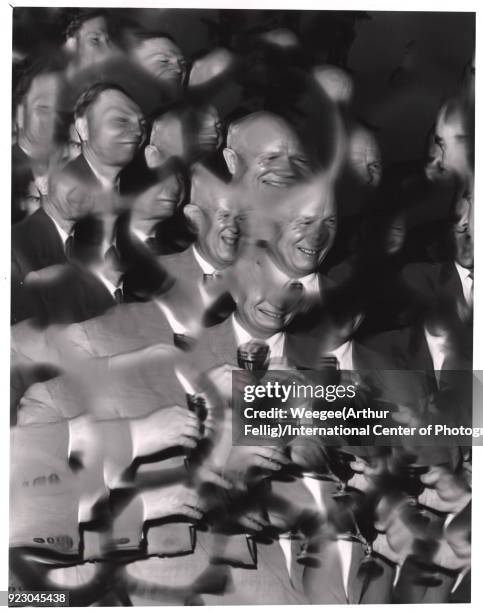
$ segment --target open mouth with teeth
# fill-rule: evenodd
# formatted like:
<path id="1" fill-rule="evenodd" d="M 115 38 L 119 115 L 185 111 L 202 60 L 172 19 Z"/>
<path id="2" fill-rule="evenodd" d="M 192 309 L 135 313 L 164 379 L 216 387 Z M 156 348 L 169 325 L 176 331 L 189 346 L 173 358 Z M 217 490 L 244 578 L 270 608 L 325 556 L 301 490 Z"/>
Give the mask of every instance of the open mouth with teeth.
<path id="1" fill-rule="evenodd" d="M 260 312 L 265 316 L 275 321 L 279 321 L 279 322 L 283 321 L 284 317 L 284 313 L 276 312 L 269 310 L 259 308 L 259 312 Z"/>
<path id="2" fill-rule="evenodd" d="M 222 235 L 221 238 L 222 242 L 227 245 L 231 247 L 237 246 L 236 245 L 238 241 L 238 236 L 234 235 Z"/>
<path id="3" fill-rule="evenodd" d="M 320 254 L 321 250 L 310 249 L 305 247 L 302 247 L 298 246 L 297 249 L 305 256 L 312 259 L 316 257 Z"/>

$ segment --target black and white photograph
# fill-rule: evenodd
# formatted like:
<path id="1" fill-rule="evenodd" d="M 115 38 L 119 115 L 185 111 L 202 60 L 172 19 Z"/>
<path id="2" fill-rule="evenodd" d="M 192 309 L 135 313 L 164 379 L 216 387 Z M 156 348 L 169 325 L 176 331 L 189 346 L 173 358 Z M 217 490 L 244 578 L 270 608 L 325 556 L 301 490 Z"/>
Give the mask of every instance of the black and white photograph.
<path id="1" fill-rule="evenodd" d="M 4 214 L 4 227 L 10 227 L 10 380 L 9 443 L 8 605 L 25 607 L 426 604 L 471 604 L 473 447 L 483 444 L 483 423 L 475 397 L 483 392 L 476 375 L 474 319 L 475 85 L 476 12 L 463 10 L 361 10 L 314 8 L 179 8 L 78 2 L 85 6 L 11 6 L 11 117 L 4 112 L 3 125 L 11 124 L 10 219 Z M 473 604 L 479 588 L 474 565 Z"/>

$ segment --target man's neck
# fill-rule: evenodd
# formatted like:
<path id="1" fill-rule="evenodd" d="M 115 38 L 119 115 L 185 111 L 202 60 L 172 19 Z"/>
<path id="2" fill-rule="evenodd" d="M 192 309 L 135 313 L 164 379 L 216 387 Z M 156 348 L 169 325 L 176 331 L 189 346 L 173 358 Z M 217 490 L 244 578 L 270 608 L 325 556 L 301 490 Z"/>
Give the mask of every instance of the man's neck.
<path id="1" fill-rule="evenodd" d="M 215 270 L 218 271 L 225 269 L 228 265 L 218 262 L 220 261 L 214 261 L 212 257 L 207 253 L 201 244 L 197 241 L 193 246 L 197 254 Z"/>
<path id="2" fill-rule="evenodd" d="M 102 163 L 89 147 L 88 144 L 83 144 L 82 151 L 83 155 L 88 163 L 94 170 L 98 174 L 108 181 L 113 185 L 115 185 L 122 169 L 122 167 L 118 166 L 109 165 Z"/>

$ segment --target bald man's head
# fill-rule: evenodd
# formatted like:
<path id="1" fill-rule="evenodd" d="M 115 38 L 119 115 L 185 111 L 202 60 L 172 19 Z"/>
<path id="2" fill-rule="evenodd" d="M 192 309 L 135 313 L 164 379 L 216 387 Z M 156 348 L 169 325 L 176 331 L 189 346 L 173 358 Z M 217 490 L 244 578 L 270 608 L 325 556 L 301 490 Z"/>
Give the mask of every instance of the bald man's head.
<path id="1" fill-rule="evenodd" d="M 262 111 L 247 116 L 231 124 L 227 137 L 227 146 L 224 150 L 224 155 L 227 166 L 235 181 L 244 181 L 249 185 L 256 185 L 262 188 L 285 188 L 310 176 L 312 169 L 312 164 L 309 157 L 296 133 L 287 122 L 277 115 Z"/>

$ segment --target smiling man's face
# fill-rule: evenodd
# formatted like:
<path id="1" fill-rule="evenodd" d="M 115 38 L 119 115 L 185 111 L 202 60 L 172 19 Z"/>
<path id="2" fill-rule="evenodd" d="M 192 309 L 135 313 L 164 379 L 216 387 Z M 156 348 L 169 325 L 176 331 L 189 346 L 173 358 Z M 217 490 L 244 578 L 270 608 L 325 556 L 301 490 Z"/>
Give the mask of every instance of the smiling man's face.
<path id="1" fill-rule="evenodd" d="M 267 252 L 249 262 L 245 261 L 240 264 L 237 273 L 237 285 L 234 297 L 237 307 L 237 317 L 242 325 L 253 337 L 263 339 L 268 337 L 286 328 L 293 319 L 302 303 L 304 292 L 303 285 L 291 278 L 277 267 Z"/>
<path id="2" fill-rule="evenodd" d="M 205 169 L 197 169 L 192 175 L 191 200 L 184 210 L 186 216 L 194 227 L 197 234 L 196 246 L 203 257 L 212 264 L 215 269 L 221 270 L 232 264 L 236 258 L 245 215 L 245 211 L 240 202 L 239 195 L 232 188 Z"/>
<path id="3" fill-rule="evenodd" d="M 240 128 L 230 147 L 225 152 L 225 158 L 230 171 L 235 180 L 242 180 L 250 187 L 255 185 L 263 190 L 283 189 L 308 178 L 312 173 L 312 165 L 308 155 L 296 134 L 282 119 L 270 114 L 261 113 L 252 119 L 248 119 Z"/>
<path id="4" fill-rule="evenodd" d="M 139 148 L 144 138 L 145 132 L 144 118 L 141 110 L 135 102 L 121 92 L 114 89 L 103 91 L 98 98 L 87 111 L 87 131 L 85 140 L 88 146 L 99 160 L 108 165 L 123 167 L 131 161 Z"/>
<path id="5" fill-rule="evenodd" d="M 336 209 L 332 191 L 328 180 L 323 178 L 308 185 L 294 188 L 292 193 L 288 193 L 285 202 L 278 205 L 279 214 L 274 217 L 274 234 L 271 240 L 274 258 L 280 268 L 292 277 L 299 278 L 315 272 L 324 260 L 334 241 L 337 227 Z"/>

